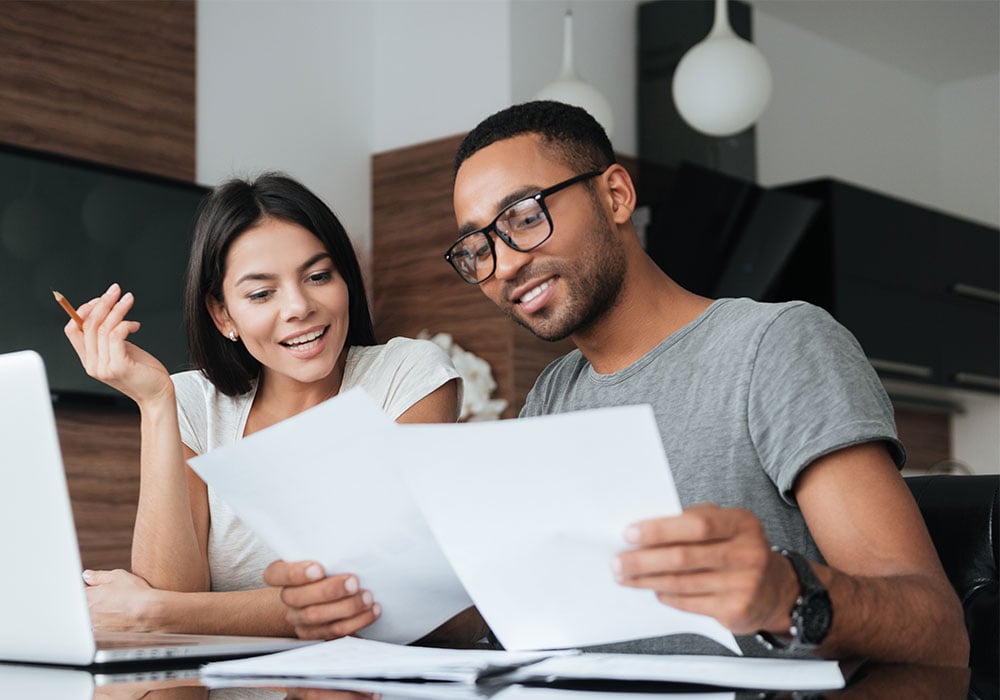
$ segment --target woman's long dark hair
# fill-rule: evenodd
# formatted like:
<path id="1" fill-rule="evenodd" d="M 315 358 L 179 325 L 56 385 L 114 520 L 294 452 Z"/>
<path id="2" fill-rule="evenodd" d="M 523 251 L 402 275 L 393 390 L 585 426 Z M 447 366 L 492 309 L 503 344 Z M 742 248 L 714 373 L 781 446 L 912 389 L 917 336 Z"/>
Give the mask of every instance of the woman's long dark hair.
<path id="1" fill-rule="evenodd" d="M 234 239 L 266 218 L 274 218 L 300 225 L 312 233 L 321 241 L 346 284 L 349 294 L 349 321 L 346 346 L 376 345 L 375 336 L 359 263 L 347 233 L 337 217 L 323 201 L 296 181 L 280 173 L 267 173 L 252 181 L 233 179 L 217 187 L 208 195 L 196 224 L 187 271 L 185 290 L 185 315 L 190 353 L 194 365 L 224 394 L 234 396 L 248 392 L 260 371 L 260 364 L 241 343 L 234 343 L 222 336 L 208 311 L 208 297 L 223 301 L 222 287 L 227 253 Z"/>

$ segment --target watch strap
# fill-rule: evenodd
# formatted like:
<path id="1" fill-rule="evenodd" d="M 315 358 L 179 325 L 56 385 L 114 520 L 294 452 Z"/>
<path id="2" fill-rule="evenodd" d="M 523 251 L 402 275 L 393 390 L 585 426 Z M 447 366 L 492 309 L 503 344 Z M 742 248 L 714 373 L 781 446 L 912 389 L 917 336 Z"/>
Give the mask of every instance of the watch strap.
<path id="1" fill-rule="evenodd" d="M 759 631 L 755 637 L 769 649 L 808 650 L 816 648 L 823 639 L 808 641 L 803 638 L 802 615 L 805 601 L 812 596 L 821 595 L 830 601 L 825 587 L 813 570 L 808 560 L 798 552 L 775 545 L 771 549 L 786 558 L 791 565 L 799 582 L 800 590 L 790 614 L 791 624 L 788 635 L 788 641 L 783 640 L 778 636 L 766 631 Z M 827 630 L 822 633 L 825 638 Z M 832 609 L 829 613 L 832 618 Z"/>

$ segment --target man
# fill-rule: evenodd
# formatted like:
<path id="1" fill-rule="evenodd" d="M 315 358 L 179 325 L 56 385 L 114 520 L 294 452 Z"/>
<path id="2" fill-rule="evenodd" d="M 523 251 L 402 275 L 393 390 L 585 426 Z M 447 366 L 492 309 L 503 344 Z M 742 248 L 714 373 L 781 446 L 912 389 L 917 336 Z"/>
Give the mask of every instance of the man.
<path id="1" fill-rule="evenodd" d="M 664 604 L 716 618 L 736 634 L 747 653 L 784 649 L 835 658 L 857 657 L 956 666 L 968 664 L 968 647 L 961 607 L 944 574 L 918 510 L 897 470 L 903 459 L 887 397 L 854 338 L 822 310 L 804 303 L 761 304 L 744 299 L 709 300 L 684 290 L 663 273 L 642 249 L 630 221 L 637 195 L 602 128 L 585 111 L 552 101 L 513 106 L 486 119 L 463 141 L 456 158 L 454 206 L 461 234 L 446 256 L 464 281 L 475 284 L 507 314 L 545 340 L 572 338 L 578 349 L 547 367 L 529 394 L 522 416 L 637 403 L 652 404 L 684 509 L 684 514 L 636 523 L 623 535 L 629 547 L 617 557 L 615 574 L 622 585 L 652 590 Z M 284 586 L 292 617 L 322 602 L 304 576 L 304 565 L 278 563 L 269 568 L 268 583 Z M 691 651 L 691 640 L 651 639 L 620 647 L 632 651 Z"/>

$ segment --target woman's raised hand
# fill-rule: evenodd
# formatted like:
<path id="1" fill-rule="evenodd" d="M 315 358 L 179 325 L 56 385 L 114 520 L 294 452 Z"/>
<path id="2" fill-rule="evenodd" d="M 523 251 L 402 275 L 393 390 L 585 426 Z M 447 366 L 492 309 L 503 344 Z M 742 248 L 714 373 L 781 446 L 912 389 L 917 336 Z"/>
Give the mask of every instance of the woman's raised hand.
<path id="1" fill-rule="evenodd" d="M 128 336 L 140 330 L 140 322 L 124 320 L 134 303 L 134 297 L 130 292 L 123 295 L 120 287 L 116 282 L 101 296 L 82 305 L 77 311 L 83 320 L 82 330 L 73 319 L 66 324 L 64 331 L 88 375 L 122 392 L 140 405 L 163 397 L 172 396 L 173 387 L 167 370 L 156 358 L 127 340 Z"/>

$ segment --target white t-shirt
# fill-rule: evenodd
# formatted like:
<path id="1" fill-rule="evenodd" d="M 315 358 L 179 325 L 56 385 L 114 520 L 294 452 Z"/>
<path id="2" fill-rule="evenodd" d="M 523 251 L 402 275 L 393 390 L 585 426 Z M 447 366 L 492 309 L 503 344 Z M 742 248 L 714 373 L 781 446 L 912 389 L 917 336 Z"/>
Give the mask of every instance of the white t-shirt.
<path id="1" fill-rule="evenodd" d="M 341 391 L 361 386 L 381 407 L 394 420 L 421 399 L 448 381 L 459 376 L 447 354 L 436 345 L 428 341 L 394 337 L 386 345 L 349 348 Z M 221 393 L 198 370 L 173 374 L 182 442 L 199 455 L 242 439 L 256 390 L 256 385 L 248 393 L 233 397 Z M 210 522 L 208 552 L 212 589 L 216 591 L 249 590 L 263 587 L 262 573 L 268 564 L 279 558 L 242 523 L 228 505 L 209 487 Z"/>

